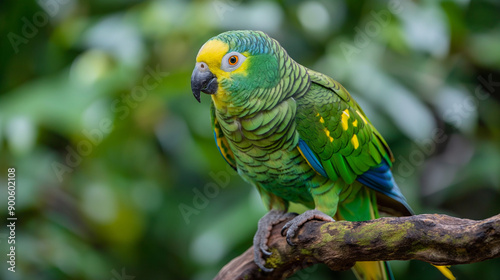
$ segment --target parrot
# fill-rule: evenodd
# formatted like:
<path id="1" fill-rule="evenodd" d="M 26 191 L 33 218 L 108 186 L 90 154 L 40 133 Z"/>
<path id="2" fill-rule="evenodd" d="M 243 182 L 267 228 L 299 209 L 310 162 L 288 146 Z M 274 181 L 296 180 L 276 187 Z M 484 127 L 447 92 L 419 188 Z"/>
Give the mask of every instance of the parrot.
<path id="1" fill-rule="evenodd" d="M 328 76 L 305 67 L 293 60 L 279 42 L 262 31 L 240 30 L 224 32 L 208 40 L 199 50 L 191 79 L 192 93 L 199 103 L 201 92 L 211 96 L 211 124 L 216 145 L 224 160 L 247 182 L 257 189 L 268 212 L 259 220 L 257 231 L 254 236 L 254 260 L 258 267 L 266 272 L 274 270 L 265 266 L 265 257 L 271 255 L 267 244 L 272 226 L 289 219 L 282 229 L 282 234 L 291 246 L 298 231 L 307 221 L 316 220 L 331 222 L 336 220 L 363 221 L 380 218 L 380 211 L 393 216 L 408 216 L 414 213 L 395 182 L 391 169 L 394 157 L 387 143 L 351 95 L 340 83 Z M 357 279 L 394 279 L 388 263 L 381 261 L 358 262 L 352 267 Z M 287 211 L 291 203 L 301 204 L 310 209 L 299 215 Z M 447 279 L 455 279 L 450 270 L 443 266 L 436 266 Z"/>

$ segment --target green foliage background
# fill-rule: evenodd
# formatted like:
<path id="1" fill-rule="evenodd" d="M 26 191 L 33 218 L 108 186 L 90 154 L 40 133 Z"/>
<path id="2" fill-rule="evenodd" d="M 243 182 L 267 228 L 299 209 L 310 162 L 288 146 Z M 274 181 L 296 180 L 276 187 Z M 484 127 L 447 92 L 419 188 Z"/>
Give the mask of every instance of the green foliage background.
<path id="1" fill-rule="evenodd" d="M 296 1 L 115 1 L 40 0 L 36 1 L 3 1 L 0 12 L 0 219 L 3 226 L 7 216 L 6 178 L 8 167 L 16 167 L 17 182 L 16 273 L 7 271 L 7 228 L 0 227 L 0 279 L 211 279 L 223 265 L 249 247 L 259 219 L 265 212 L 256 191 L 228 169 L 215 147 L 209 121 L 209 97 L 203 96 L 199 105 L 190 93 L 190 77 L 198 50 L 205 41 L 223 31 L 235 29 L 260 29 L 278 39 L 292 57 L 301 64 L 330 75 L 342 83 L 358 101 L 389 143 L 397 159 L 394 169 L 397 182 L 417 213 L 443 213 L 464 218 L 481 219 L 500 213 L 500 3 L 496 1 Z M 481 263 L 452 267 L 459 279 L 500 279 L 500 260 L 491 260 Z M 421 262 L 392 262 L 396 279 L 443 279 L 435 268 Z M 322 266 L 315 266 L 291 279 L 354 279 L 351 272 L 331 272 Z"/>

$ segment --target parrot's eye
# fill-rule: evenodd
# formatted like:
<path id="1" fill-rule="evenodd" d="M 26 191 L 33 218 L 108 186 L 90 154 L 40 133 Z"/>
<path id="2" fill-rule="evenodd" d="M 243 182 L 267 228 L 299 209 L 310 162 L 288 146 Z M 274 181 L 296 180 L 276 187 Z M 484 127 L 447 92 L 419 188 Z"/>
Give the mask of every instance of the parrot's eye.
<path id="1" fill-rule="evenodd" d="M 228 61 L 230 65 L 236 65 L 238 61 L 238 56 L 234 55 L 230 57 Z"/>
<path id="2" fill-rule="evenodd" d="M 236 52 L 230 52 L 225 55 L 222 59 L 221 64 L 221 69 L 227 72 L 229 72 L 233 71 L 239 67 L 246 59 L 246 57 L 240 53 Z"/>

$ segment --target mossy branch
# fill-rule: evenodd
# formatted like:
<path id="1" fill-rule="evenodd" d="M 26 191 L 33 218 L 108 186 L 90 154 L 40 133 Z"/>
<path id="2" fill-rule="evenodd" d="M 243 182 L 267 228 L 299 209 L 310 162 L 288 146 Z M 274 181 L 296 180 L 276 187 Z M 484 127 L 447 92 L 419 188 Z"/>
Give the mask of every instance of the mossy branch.
<path id="1" fill-rule="evenodd" d="M 273 267 L 274 271 L 270 273 L 263 272 L 256 266 L 253 260 L 253 247 L 223 267 L 215 279 L 285 279 L 300 270 L 317 263 L 325 263 L 331 270 L 346 270 L 352 267 L 356 261 L 395 260 L 419 260 L 438 265 L 452 265 L 472 263 L 500 257 L 500 214 L 485 220 L 477 221 L 434 214 L 426 214 L 414 216 L 395 218 L 384 218 L 363 222 L 352 222 L 346 221 L 328 222 L 310 221 L 303 226 L 294 240 L 296 247 L 289 246 L 280 232 L 285 222 L 279 224 L 274 227 L 268 244 L 273 254 L 267 258 L 267 267 Z"/>

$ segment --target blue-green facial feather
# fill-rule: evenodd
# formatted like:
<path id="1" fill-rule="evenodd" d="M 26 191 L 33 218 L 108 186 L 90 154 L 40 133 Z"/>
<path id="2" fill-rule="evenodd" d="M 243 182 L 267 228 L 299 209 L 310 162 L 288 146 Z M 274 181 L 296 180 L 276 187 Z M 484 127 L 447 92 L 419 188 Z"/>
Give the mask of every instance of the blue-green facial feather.
<path id="1" fill-rule="evenodd" d="M 268 54 L 273 55 L 277 51 L 278 51 L 274 45 L 274 40 L 264 33 L 259 31 L 242 30 L 240 31 L 230 31 L 222 33 L 210 39 L 211 40 L 219 40 L 228 44 L 230 52 L 235 51 L 242 53 L 244 52 L 248 52 L 253 55 L 262 54 Z"/>
<path id="2" fill-rule="evenodd" d="M 231 94 L 231 104 L 235 107 L 242 108 L 238 112 L 244 115 L 252 114 L 260 110 L 267 110 L 272 108 L 285 99 L 295 94 L 299 94 L 306 89 L 307 83 L 297 83 L 308 79 L 304 68 L 300 68 L 288 55 L 278 42 L 262 32 L 258 31 L 230 31 L 217 35 L 209 40 L 217 40 L 226 43 L 229 47 L 228 52 L 238 52 L 246 56 L 246 72 L 232 74 L 230 79 L 224 79 L 219 82 L 220 87 Z"/>

